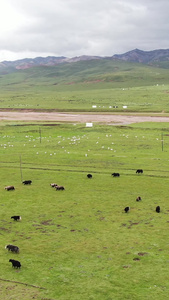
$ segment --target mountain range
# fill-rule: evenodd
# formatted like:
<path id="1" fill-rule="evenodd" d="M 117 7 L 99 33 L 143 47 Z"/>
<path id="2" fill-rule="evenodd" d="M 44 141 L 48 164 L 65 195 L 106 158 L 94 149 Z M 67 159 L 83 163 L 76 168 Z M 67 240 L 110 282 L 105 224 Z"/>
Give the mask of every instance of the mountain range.
<path id="1" fill-rule="evenodd" d="M 44 57 L 28 58 L 12 61 L 6 61 L 0 62 L 0 69 L 5 71 L 5 69 L 10 69 L 8 68 L 15 70 L 24 69 L 28 69 L 32 67 L 39 66 L 54 66 L 62 64 L 67 64 L 81 61 L 100 60 L 107 60 L 122 61 L 138 63 L 149 65 L 155 65 L 156 67 L 160 67 L 162 63 L 163 68 L 165 68 L 165 61 L 166 63 L 166 68 L 168 68 L 169 58 L 169 49 L 161 49 L 150 51 L 145 51 L 137 49 L 135 49 L 130 51 L 123 54 L 116 54 L 112 56 L 108 57 L 107 56 L 103 57 L 99 56 L 89 56 L 85 55 L 71 58 L 63 57 L 65 56 L 58 57 L 52 56 Z"/>

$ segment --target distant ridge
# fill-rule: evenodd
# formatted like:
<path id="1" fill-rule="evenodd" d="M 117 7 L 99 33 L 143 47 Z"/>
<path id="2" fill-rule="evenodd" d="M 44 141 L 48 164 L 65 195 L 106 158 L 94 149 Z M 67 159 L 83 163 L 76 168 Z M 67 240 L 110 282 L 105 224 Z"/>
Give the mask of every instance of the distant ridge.
<path id="1" fill-rule="evenodd" d="M 45 57 L 27 58 L 19 60 L 11 61 L 4 61 L 0 63 L 0 68 L 5 70 L 6 68 L 10 68 L 14 70 L 22 69 L 26 69 L 37 66 L 55 66 L 61 64 L 72 63 L 80 61 L 101 60 L 114 60 L 139 63 L 146 64 L 150 65 L 155 63 L 169 61 L 169 49 L 161 49 L 149 51 L 145 51 L 137 49 L 135 49 L 130 51 L 123 54 L 116 54 L 110 57 L 92 56 L 88 56 L 86 55 L 69 58 L 63 56 L 59 57 L 51 56 Z"/>
<path id="2" fill-rule="evenodd" d="M 150 51 L 145 51 L 137 49 L 135 49 L 133 50 L 120 55 L 116 54 L 112 57 L 115 59 L 117 59 L 130 62 L 134 62 L 147 64 L 151 64 L 153 62 L 169 61 L 169 49 L 162 49 Z"/>
<path id="3" fill-rule="evenodd" d="M 102 59 L 101 57 L 93 56 L 86 56 L 84 55 L 82 56 L 70 58 L 64 57 L 63 56 L 59 57 L 50 56 L 46 57 L 27 58 L 23 59 L 14 61 L 4 61 L 0 63 L 0 68 L 5 68 L 5 67 L 9 68 L 20 69 L 26 69 L 37 66 L 55 66 L 59 64 L 66 63 L 71 63 L 81 61 L 86 61 L 96 59 Z"/>

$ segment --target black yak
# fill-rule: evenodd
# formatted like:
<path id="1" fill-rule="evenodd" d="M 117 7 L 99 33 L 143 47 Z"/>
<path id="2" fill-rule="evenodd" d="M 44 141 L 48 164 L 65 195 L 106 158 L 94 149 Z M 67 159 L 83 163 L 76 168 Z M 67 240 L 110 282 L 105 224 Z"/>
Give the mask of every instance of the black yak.
<path id="1" fill-rule="evenodd" d="M 9 249 L 7 250 L 15 253 L 19 253 L 19 247 L 9 244 L 10 245 L 5 246 L 5 249 Z"/>
<path id="2" fill-rule="evenodd" d="M 56 190 L 65 190 L 64 186 L 57 186 L 59 185 L 55 186 Z"/>
<path id="3" fill-rule="evenodd" d="M 129 212 L 130 208 L 131 207 L 125 207 L 124 212 L 125 210 L 125 213 Z"/>
<path id="4" fill-rule="evenodd" d="M 92 178 L 92 174 L 87 174 L 87 178 Z"/>
<path id="5" fill-rule="evenodd" d="M 160 206 L 157 206 L 156 208 L 156 212 L 159 213 L 160 213 Z"/>
<path id="6" fill-rule="evenodd" d="M 21 220 L 21 216 L 11 216 L 11 219 L 15 219 L 13 220 L 16 221 Z"/>
<path id="7" fill-rule="evenodd" d="M 112 176 L 115 177 L 120 177 L 120 174 L 118 173 L 112 173 Z"/>
<path id="8" fill-rule="evenodd" d="M 141 169 L 137 169 L 136 173 L 138 174 L 142 174 L 143 172 L 143 170 Z"/>
<path id="9" fill-rule="evenodd" d="M 142 200 L 140 196 L 139 195 L 136 199 L 137 202 L 138 200 L 138 202 Z"/>
<path id="10" fill-rule="evenodd" d="M 30 180 L 26 180 L 22 182 L 24 185 L 29 185 L 33 182 Z"/>
<path id="11" fill-rule="evenodd" d="M 8 191 L 13 190 L 15 190 L 14 186 L 6 186 L 4 189 Z"/>
<path id="12" fill-rule="evenodd" d="M 20 262 L 16 260 L 11 259 L 8 261 L 12 263 L 12 267 L 15 268 L 19 269 L 18 268 L 20 269 L 21 265 L 21 263 Z"/>

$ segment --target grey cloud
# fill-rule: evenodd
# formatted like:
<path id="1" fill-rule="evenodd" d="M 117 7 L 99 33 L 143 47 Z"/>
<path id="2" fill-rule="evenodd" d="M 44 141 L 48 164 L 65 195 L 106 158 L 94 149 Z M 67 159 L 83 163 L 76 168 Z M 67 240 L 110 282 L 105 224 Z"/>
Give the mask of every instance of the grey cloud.
<path id="1" fill-rule="evenodd" d="M 4 36 L 0 35 L 0 52 L 5 50 L 17 53 L 30 53 L 36 55 L 36 53 L 51 53 L 57 56 L 62 55 L 70 57 L 84 54 L 105 56 L 128 51 L 134 48 L 139 48 L 145 50 L 151 50 L 159 48 L 168 48 L 168 37 L 169 21 L 168 17 L 169 7 L 169 2 L 164 0 L 160 1 L 154 0 L 147 1 L 141 0 L 138 3 L 134 0 L 123 0 L 119 1 L 115 0 L 95 1 L 97 0 L 35 0 L 5 0 L 20 14 L 25 18 L 25 22 L 21 26 L 16 28 Z"/>

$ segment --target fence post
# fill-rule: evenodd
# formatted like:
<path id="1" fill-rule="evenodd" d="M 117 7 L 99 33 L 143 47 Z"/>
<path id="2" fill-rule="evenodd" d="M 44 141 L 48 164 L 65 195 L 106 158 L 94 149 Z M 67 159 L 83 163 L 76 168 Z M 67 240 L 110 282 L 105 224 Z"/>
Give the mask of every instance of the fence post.
<path id="1" fill-rule="evenodd" d="M 39 126 L 39 130 L 40 140 L 40 144 L 41 142 L 41 128 Z"/>
<path id="2" fill-rule="evenodd" d="M 22 165 L 21 154 L 20 156 L 20 169 L 21 179 L 21 183 L 23 180 L 22 169 Z"/>

